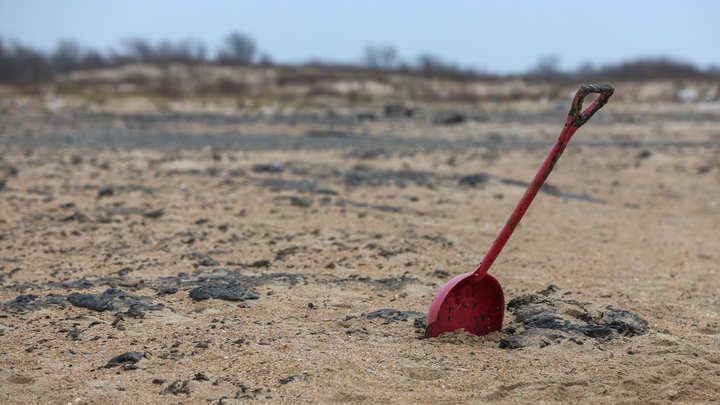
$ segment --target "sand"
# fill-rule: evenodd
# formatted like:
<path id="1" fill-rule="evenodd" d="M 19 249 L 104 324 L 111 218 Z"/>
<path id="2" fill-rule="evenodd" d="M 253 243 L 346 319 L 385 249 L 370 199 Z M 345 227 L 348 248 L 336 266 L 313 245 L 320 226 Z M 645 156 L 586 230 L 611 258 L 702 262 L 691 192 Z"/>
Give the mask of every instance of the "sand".
<path id="1" fill-rule="evenodd" d="M 676 114 L 649 114 L 609 107 L 578 133 L 547 182 L 549 192 L 540 194 L 490 272 L 502 282 L 507 301 L 557 285 L 553 298 L 578 301 L 591 314 L 618 308 L 647 320 L 646 333 L 628 337 L 616 332 L 607 338 L 558 339 L 517 349 L 499 348 L 508 332 L 479 337 L 460 332 L 428 340 L 419 324 L 439 288 L 452 277 L 475 268 L 523 193 L 520 183 L 530 181 L 563 123 L 562 115 L 549 109 L 504 127 L 496 111 L 478 111 L 490 121 L 471 120 L 455 125 L 435 125 L 430 118 L 383 118 L 344 125 L 278 123 L 271 120 L 218 124 L 199 122 L 187 134 L 201 138 L 197 143 L 146 147 L 134 144 L 103 146 L 103 141 L 60 145 L 52 141 L 68 133 L 85 133 L 85 140 L 115 125 L 141 136 L 182 131 L 183 126 L 127 129 L 128 117 L 5 115 L 2 120 L 0 219 L 0 394 L 0 403 L 104 404 L 237 403 L 599 403 L 715 403 L 720 401 L 720 326 L 718 322 L 720 271 L 720 153 L 717 111 L 697 113 L 676 106 Z M 204 127 L 216 127 L 218 133 L 306 139 L 309 130 L 338 130 L 381 140 L 377 149 L 339 142 L 335 147 L 253 145 L 203 147 Z M 245 300 L 213 298 L 196 301 L 189 294 L 198 287 L 229 284 L 246 293 Z M 71 303 L 110 290 L 119 297 L 97 311 Z M 464 175 L 489 174 L 483 184 L 460 183 Z M 139 353 L 132 360 L 108 365 L 109 360 L 125 353 Z M 509 310 L 503 326 L 523 329 Z M 448 143 L 434 148 L 426 139 L 444 139 Z M 406 141 L 383 145 L 387 135 Z M 491 140 L 492 144 L 472 144 L 472 140 Z"/>

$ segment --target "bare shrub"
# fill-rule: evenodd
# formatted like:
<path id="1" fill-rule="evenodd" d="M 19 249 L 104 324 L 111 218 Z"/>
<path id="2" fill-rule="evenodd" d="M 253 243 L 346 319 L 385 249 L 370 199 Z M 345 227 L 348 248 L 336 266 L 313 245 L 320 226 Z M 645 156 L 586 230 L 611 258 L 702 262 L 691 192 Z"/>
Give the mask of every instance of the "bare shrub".
<path id="1" fill-rule="evenodd" d="M 372 69 L 390 69 L 394 68 L 398 65 L 399 61 L 397 50 L 392 45 L 370 45 L 365 48 L 361 63 L 362 66 Z"/>
<path id="2" fill-rule="evenodd" d="M 237 32 L 234 32 L 226 37 L 218 55 L 218 61 L 225 63 L 234 63 L 247 64 L 252 63 L 257 49 L 255 42 L 251 37 Z"/>
<path id="3" fill-rule="evenodd" d="M 460 72 L 459 67 L 454 63 L 448 62 L 444 60 L 438 56 L 431 54 L 423 54 L 418 57 L 416 66 L 419 71 L 426 72 Z"/>
<path id="4" fill-rule="evenodd" d="M 52 69 L 48 62 L 46 57 L 40 52 L 17 43 L 9 44 L 0 39 L 0 82 L 26 84 L 49 79 L 52 75 Z"/>
<path id="5" fill-rule="evenodd" d="M 83 56 L 81 66 L 82 69 L 96 69 L 110 66 L 111 62 L 97 50 L 91 49 L 86 52 Z"/>
<path id="6" fill-rule="evenodd" d="M 54 71 L 62 73 L 78 69 L 82 66 L 83 53 L 79 44 L 75 40 L 69 39 L 63 39 L 58 44 L 57 48 L 50 56 L 50 63 Z"/>
<path id="7" fill-rule="evenodd" d="M 710 69 L 704 72 L 691 63 L 684 62 L 664 57 L 658 58 L 646 58 L 623 62 L 616 65 L 607 66 L 594 73 L 593 77 L 600 77 L 605 79 L 624 80 L 643 80 L 666 79 L 684 79 L 703 78 L 712 75 L 712 71 Z"/>
<path id="8" fill-rule="evenodd" d="M 203 42 L 197 40 L 189 39 L 182 40 L 176 43 L 166 40 L 162 41 L 155 46 L 145 39 L 137 38 L 130 38 L 121 42 L 125 50 L 124 54 L 116 54 L 114 59 L 120 61 L 125 61 L 132 60 L 143 63 L 161 63 L 173 61 L 194 62 L 202 62 L 206 59 L 207 48 Z"/>
<path id="9" fill-rule="evenodd" d="M 540 57 L 533 68 L 529 72 L 529 76 L 542 78 L 549 79 L 557 78 L 561 77 L 565 75 L 559 67 L 559 57 L 555 55 L 545 55 Z"/>

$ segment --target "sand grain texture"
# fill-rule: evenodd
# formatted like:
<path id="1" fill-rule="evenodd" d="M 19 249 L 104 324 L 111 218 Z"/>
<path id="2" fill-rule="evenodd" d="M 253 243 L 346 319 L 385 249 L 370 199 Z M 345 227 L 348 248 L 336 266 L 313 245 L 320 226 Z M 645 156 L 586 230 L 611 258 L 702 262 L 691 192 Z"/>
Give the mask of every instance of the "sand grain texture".
<path id="1" fill-rule="evenodd" d="M 444 125 L 432 122 L 433 112 L 411 118 L 380 117 L 375 121 L 358 121 L 353 112 L 308 124 L 270 117 L 226 123 L 224 116 L 195 116 L 183 139 L 169 118 L 79 114 L 73 117 L 12 114 L 0 117 L 0 181 L 0 403 L 104 404 L 237 403 L 595 403 L 717 403 L 720 399 L 720 326 L 718 322 L 720 283 L 720 152 L 717 112 L 694 113 L 676 105 L 677 113 L 654 115 L 610 105 L 578 133 L 552 175 L 491 271 L 504 286 L 507 302 L 528 294 L 552 298 L 558 320 L 606 325 L 610 334 L 541 331 L 536 335 L 508 309 L 503 332 L 480 338 L 460 332 L 424 340 L 421 322 L 436 291 L 453 276 L 472 271 L 494 239 L 545 156 L 565 120 L 552 109 L 504 125 L 497 110 L 472 111 L 489 119 Z M 627 311 L 647 321 L 645 334 L 612 329 L 614 311 Z M 532 343 L 516 349 L 501 348 L 501 341 L 528 332 Z M 134 139 L 168 136 L 167 146 L 133 144 Z M 201 128 L 211 128 L 236 143 L 222 144 Z M 357 144 L 354 137 L 378 138 L 378 143 Z M 74 144 L 60 142 L 67 133 L 79 134 Z M 123 361 L 107 362 L 128 352 Z M 560 288 L 542 294 L 551 284 Z"/>

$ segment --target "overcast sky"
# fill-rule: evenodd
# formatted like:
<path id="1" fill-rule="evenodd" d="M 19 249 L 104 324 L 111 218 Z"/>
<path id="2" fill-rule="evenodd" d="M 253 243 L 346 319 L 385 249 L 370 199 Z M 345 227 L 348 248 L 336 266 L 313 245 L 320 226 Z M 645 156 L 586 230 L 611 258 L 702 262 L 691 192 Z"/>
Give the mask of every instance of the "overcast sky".
<path id="1" fill-rule="evenodd" d="M 518 73 L 532 67 L 541 56 L 558 55 L 561 68 L 574 68 L 588 60 L 598 65 L 647 56 L 668 56 L 695 63 L 704 69 L 712 64 L 720 67 L 720 1 L 666 1 L 597 0 L 593 1 L 481 1 L 365 0 L 361 1 L 333 0 L 194 1 L 128 0 L 119 1 L 101 0 L 0 0 L 0 37 L 15 40 L 45 50 L 52 49 L 60 39 L 70 38 L 102 50 L 118 45 L 120 39 L 141 37 L 151 40 L 195 38 L 204 41 L 212 51 L 230 31 L 240 31 L 254 38 L 260 51 L 267 53 L 277 62 L 293 63 L 317 59 L 336 62 L 357 62 L 367 44 L 390 44 L 396 47 L 401 56 L 412 63 L 420 53 L 431 53 L 466 67 L 484 68 L 497 73 Z"/>

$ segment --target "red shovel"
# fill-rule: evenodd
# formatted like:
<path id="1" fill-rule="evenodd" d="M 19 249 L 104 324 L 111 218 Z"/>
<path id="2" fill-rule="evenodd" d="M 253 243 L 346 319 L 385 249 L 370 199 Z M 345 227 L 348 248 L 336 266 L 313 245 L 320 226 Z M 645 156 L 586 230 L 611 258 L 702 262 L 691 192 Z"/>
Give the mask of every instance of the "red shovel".
<path id="1" fill-rule="evenodd" d="M 482 335 L 501 330 L 504 316 L 504 296 L 502 288 L 497 279 L 487 273 L 507 242 L 533 200 L 562 154 L 569 141 L 576 131 L 591 118 L 593 114 L 606 104 L 615 90 L 609 85 L 582 85 L 575 96 L 566 122 L 560 136 L 497 238 L 475 271 L 457 276 L 442 287 L 431 303 L 427 319 L 426 337 L 436 337 L 443 333 L 463 329 L 467 332 L 477 335 Z M 581 112 L 584 98 L 591 93 L 600 94 L 585 111 Z"/>

